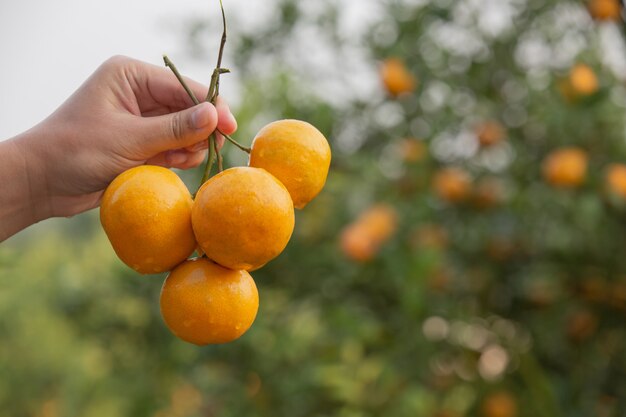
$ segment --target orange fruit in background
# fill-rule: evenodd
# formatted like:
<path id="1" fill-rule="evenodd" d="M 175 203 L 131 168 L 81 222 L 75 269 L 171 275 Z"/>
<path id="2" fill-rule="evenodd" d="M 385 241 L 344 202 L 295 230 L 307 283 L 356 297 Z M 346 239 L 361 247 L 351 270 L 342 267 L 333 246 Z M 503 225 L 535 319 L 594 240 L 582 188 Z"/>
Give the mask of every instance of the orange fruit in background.
<path id="1" fill-rule="evenodd" d="M 606 187 L 608 192 L 621 198 L 626 199 L 626 164 L 619 164 L 615 163 L 608 166 L 605 172 L 605 181 Z"/>
<path id="2" fill-rule="evenodd" d="M 594 313 L 586 309 L 581 309 L 572 313 L 568 318 L 566 331 L 569 339 L 574 342 L 581 342 L 589 338 L 596 332 L 598 325 L 598 318 Z"/>
<path id="3" fill-rule="evenodd" d="M 434 190 L 440 199 L 453 203 L 457 203 L 466 199 L 471 194 L 471 179 L 468 173 L 462 169 L 450 167 L 441 169 L 434 176 L 432 184 Z"/>
<path id="4" fill-rule="evenodd" d="M 492 146 L 499 143 L 504 140 L 506 136 L 506 132 L 503 126 L 499 122 L 495 121 L 487 121 L 478 126 L 476 130 L 476 134 L 478 139 L 481 146 L 485 147 Z"/>
<path id="5" fill-rule="evenodd" d="M 222 267 L 205 258 L 199 258 L 186 261 L 173 269 L 164 282 L 160 296 L 160 307 L 163 318 L 168 328 L 178 337 L 188 342 L 199 345 L 226 343 L 237 339 L 249 329 L 256 317 L 259 304 L 258 291 L 254 281 L 248 272 L 241 270 L 233 270 Z"/>
<path id="6" fill-rule="evenodd" d="M 417 249 L 428 249 L 443 250 L 449 245 L 449 235 L 445 228 L 437 224 L 423 224 L 412 231 L 409 240 L 410 245 Z"/>
<path id="7" fill-rule="evenodd" d="M 386 240 L 394 233 L 397 227 L 397 212 L 392 206 L 380 203 L 372 206 L 363 212 L 359 217 L 357 221 L 369 235 L 377 241 Z"/>
<path id="8" fill-rule="evenodd" d="M 482 416 L 487 417 L 514 417 L 518 415 L 517 402 L 513 395 L 505 391 L 501 391 L 490 394 L 483 400 L 481 409 L 482 411 Z"/>
<path id="9" fill-rule="evenodd" d="M 127 170 L 114 179 L 104 192 L 100 208 L 100 221 L 118 257 L 130 267 L 142 274 L 166 272 L 170 270 L 190 256 L 196 247 L 196 243 L 191 223 L 192 197 L 184 183 L 174 172 L 162 167 L 144 165 Z"/>
<path id="10" fill-rule="evenodd" d="M 588 9 L 590 14 L 594 19 L 599 20 L 619 20 L 621 17 L 621 8 L 619 0 L 592 0 L 588 2 Z"/>
<path id="11" fill-rule="evenodd" d="M 586 96 L 596 93 L 599 87 L 599 83 L 594 71 L 588 66 L 584 64 L 577 64 L 570 70 L 569 77 L 569 82 L 574 93 L 581 96 Z"/>
<path id="12" fill-rule="evenodd" d="M 340 237 L 340 243 L 341 249 L 346 256 L 351 259 L 356 261 L 363 262 L 369 261 L 375 256 L 379 249 L 375 242 L 364 228 L 356 225 L 350 225 L 343 230 Z"/>
<path id="13" fill-rule="evenodd" d="M 586 175 L 588 162 L 588 158 L 586 152 L 579 148 L 573 147 L 565 147 L 554 151 L 545 158 L 542 165 L 543 175 L 547 182 L 558 187 L 575 187 L 580 185 L 584 182 Z"/>
<path id="14" fill-rule="evenodd" d="M 407 163 L 415 163 L 424 160 L 427 154 L 428 150 L 427 146 L 424 141 L 417 139 L 411 138 L 407 138 L 400 141 L 397 146 L 398 152 L 402 160 Z"/>
<path id="15" fill-rule="evenodd" d="M 384 243 L 388 241 L 395 232 L 397 228 L 398 217 L 395 209 L 389 205 L 383 204 L 376 204 L 363 212 L 355 221 L 344 228 L 340 237 L 340 241 L 341 249 L 347 257 L 356 261 L 364 262 L 373 258 L 378 252 Z"/>
<path id="16" fill-rule="evenodd" d="M 384 86 L 390 95 L 397 96 L 401 94 L 413 92 L 417 85 L 417 79 L 407 68 L 404 62 L 398 58 L 389 58 L 384 60 L 380 68 L 380 76 Z"/>
<path id="17" fill-rule="evenodd" d="M 208 258 L 227 268 L 250 270 L 257 269 L 280 254 L 286 246 L 293 232 L 295 220 L 293 203 L 285 186 L 273 176 L 263 169 L 251 167 L 234 167 L 226 170 L 209 179 L 198 191 L 191 214 L 193 229 L 198 243 Z"/>
<path id="18" fill-rule="evenodd" d="M 499 205 L 504 201 L 505 193 L 505 187 L 502 181 L 495 177 L 486 177 L 479 180 L 474 187 L 472 194 L 472 202 L 476 208 L 484 210 L 492 208 Z"/>
<path id="19" fill-rule="evenodd" d="M 296 208 L 301 209 L 315 197 L 316 197 L 325 185 L 331 160 L 331 152 L 328 142 L 322 133 L 309 123 L 297 120 L 280 120 L 269 124 L 260 130 L 254 139 L 252 144 L 249 162 L 249 166 L 265 169 L 283 183 L 289 192 Z"/>

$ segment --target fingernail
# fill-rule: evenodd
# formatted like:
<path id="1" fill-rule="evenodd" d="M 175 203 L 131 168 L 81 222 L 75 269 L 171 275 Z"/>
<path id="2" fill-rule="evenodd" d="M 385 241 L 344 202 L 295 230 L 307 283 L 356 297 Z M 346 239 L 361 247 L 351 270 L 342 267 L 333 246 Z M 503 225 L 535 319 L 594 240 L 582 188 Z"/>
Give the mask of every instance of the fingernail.
<path id="1" fill-rule="evenodd" d="M 192 126 L 196 129 L 201 129 L 209 125 L 213 118 L 214 110 L 212 105 L 208 103 L 201 103 L 192 114 L 191 117 Z"/>

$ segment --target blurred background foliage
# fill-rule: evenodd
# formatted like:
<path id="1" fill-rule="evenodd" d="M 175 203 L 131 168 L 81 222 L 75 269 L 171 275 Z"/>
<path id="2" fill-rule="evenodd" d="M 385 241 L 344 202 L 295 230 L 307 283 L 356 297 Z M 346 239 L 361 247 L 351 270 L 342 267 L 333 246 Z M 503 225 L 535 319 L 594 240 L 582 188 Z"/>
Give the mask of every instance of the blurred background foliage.
<path id="1" fill-rule="evenodd" d="M 163 276 L 138 276 L 117 260 L 93 212 L 75 218 L 49 221 L 28 230 L 0 246 L 0 411 L 6 416 L 346 416 L 520 417 L 527 416 L 620 416 L 626 409 L 626 241 L 626 125 L 626 53 L 621 6 L 617 0 L 568 1 L 546 0 L 398 0 L 351 2 L 279 0 L 268 4 L 265 16 L 230 15 L 226 63 L 238 81 L 238 140 L 247 144 L 268 121 L 284 118 L 308 120 L 329 137 L 334 159 L 325 192 L 298 214 L 292 243 L 279 258 L 253 274 L 260 291 L 260 312 L 251 330 L 235 343 L 199 348 L 178 340 L 167 331 L 159 315 L 158 296 Z M 185 53 L 206 63 L 208 81 L 221 28 L 216 6 L 215 16 L 189 18 Z M 229 165 L 246 164 L 245 156 L 233 148 L 225 153 Z M 199 172 L 181 173 L 192 188 Z"/>

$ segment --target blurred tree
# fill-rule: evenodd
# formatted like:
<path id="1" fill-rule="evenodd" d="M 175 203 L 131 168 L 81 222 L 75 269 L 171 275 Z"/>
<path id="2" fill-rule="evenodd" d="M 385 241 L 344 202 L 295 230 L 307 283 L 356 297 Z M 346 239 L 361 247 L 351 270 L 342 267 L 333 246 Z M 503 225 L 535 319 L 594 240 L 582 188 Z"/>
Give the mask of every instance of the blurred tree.
<path id="1" fill-rule="evenodd" d="M 66 229 L 0 250 L 1 303 L 3 344 L 0 348 L 0 409 L 5 415 L 262 416 L 551 416 L 618 416 L 626 409 L 626 332 L 622 323 L 626 309 L 626 207 L 621 166 L 625 158 L 626 58 L 620 2 L 551 0 L 409 0 L 318 2 L 279 1 L 265 4 L 263 15 L 230 15 L 226 64 L 241 81 L 238 140 L 246 144 L 267 121 L 293 117 L 311 122 L 331 139 L 334 161 L 325 191 L 297 215 L 295 236 L 283 255 L 254 274 L 260 293 L 260 311 L 250 332 L 233 344 L 202 348 L 184 344 L 170 335 L 157 314 L 160 278 L 138 277 L 117 261 L 98 228 L 68 239 Z M 189 51 L 212 67 L 206 46 L 219 39 L 218 14 L 211 23 L 195 16 L 190 23 Z M 225 155 L 230 165 L 246 163 L 234 148 Z M 351 256 L 346 240 L 367 256 Z M 89 225 L 93 215 L 81 217 Z"/>

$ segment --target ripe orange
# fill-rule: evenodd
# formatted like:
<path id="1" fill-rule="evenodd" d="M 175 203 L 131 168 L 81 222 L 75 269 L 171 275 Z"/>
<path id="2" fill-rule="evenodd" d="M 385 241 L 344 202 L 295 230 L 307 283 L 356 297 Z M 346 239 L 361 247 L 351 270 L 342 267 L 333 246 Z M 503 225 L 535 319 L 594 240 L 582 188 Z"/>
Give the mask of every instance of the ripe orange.
<path id="1" fill-rule="evenodd" d="M 194 251 L 196 243 L 191 224 L 192 197 L 182 180 L 173 172 L 165 168 L 154 166 L 139 166 L 126 171 L 114 179 L 103 195 L 100 210 L 101 223 L 116 253 L 121 260 L 136 271 L 143 274 L 164 272 L 170 270 L 183 261 Z"/>
<path id="2" fill-rule="evenodd" d="M 285 186 L 273 176 L 263 169 L 251 167 L 234 167 L 226 170 L 208 180 L 197 193 L 191 215 L 193 229 L 199 245 L 208 258 L 227 268 L 250 270 L 257 269 L 280 254 L 286 246 L 293 232 L 295 220 L 292 200 Z"/>
<path id="3" fill-rule="evenodd" d="M 395 96 L 406 93 L 410 93 L 414 91 L 417 85 L 417 79 L 407 68 L 404 62 L 398 58 L 389 58 L 384 60 L 380 69 L 380 76 L 384 86 L 390 95 Z"/>
<path id="4" fill-rule="evenodd" d="M 301 209 L 315 197 L 321 191 L 325 184 L 331 160 L 331 152 L 328 142 L 322 133 L 309 123 L 297 120 L 280 120 L 269 124 L 260 130 L 253 141 L 249 162 L 249 166 L 265 169 L 283 183 L 289 192 L 296 208 Z"/>
<path id="5" fill-rule="evenodd" d="M 609 193 L 626 200 L 626 165 L 620 164 L 615 163 L 608 166 L 605 173 L 605 179 L 606 187 Z"/>
<path id="6" fill-rule="evenodd" d="M 569 77 L 569 82 L 574 92 L 575 93 L 580 96 L 586 96 L 594 94 L 599 89 L 599 82 L 593 70 L 588 66 L 584 64 L 577 64 L 570 70 Z"/>
<path id="7" fill-rule="evenodd" d="M 599 20 L 619 20 L 621 16 L 621 9 L 620 5 L 619 0 L 592 0 L 588 2 L 588 9 L 590 14 L 594 19 Z"/>
<path id="8" fill-rule="evenodd" d="M 573 147 L 565 147 L 552 152 L 544 160 L 542 166 L 544 178 L 549 183 L 557 187 L 575 187 L 580 185 L 584 182 L 586 175 L 588 162 L 588 158 L 586 152 L 579 148 Z"/>
<path id="9" fill-rule="evenodd" d="M 443 250 L 449 245 L 449 235 L 445 228 L 437 224 L 424 224 L 413 230 L 409 238 L 411 246 L 417 249 L 426 249 Z"/>
<path id="10" fill-rule="evenodd" d="M 486 147 L 494 145 L 499 143 L 505 139 L 506 135 L 504 127 L 496 121 L 489 121 L 483 123 L 477 127 L 476 133 L 481 146 Z"/>
<path id="11" fill-rule="evenodd" d="M 406 138 L 398 143 L 398 151 L 402 160 L 407 163 L 416 163 L 422 161 L 426 157 L 427 153 L 427 147 L 424 141 L 412 138 Z"/>
<path id="12" fill-rule="evenodd" d="M 574 342 L 581 342 L 587 339 L 593 335 L 597 329 L 598 323 L 598 318 L 594 313 L 586 309 L 581 309 L 572 313 L 568 318 L 566 331 L 569 339 Z"/>
<path id="13" fill-rule="evenodd" d="M 340 239 L 341 249 L 347 257 L 356 261 L 364 262 L 373 258 L 378 252 L 384 243 L 394 234 L 397 227 L 397 214 L 394 208 L 385 204 L 378 204 L 369 208 L 365 211 L 352 223 L 343 229 Z"/>
<path id="14" fill-rule="evenodd" d="M 168 328 L 178 337 L 188 342 L 198 345 L 225 343 L 237 339 L 247 331 L 254 321 L 257 314 L 259 302 L 258 291 L 254 281 L 248 272 L 241 270 L 231 270 L 220 266 L 205 258 L 199 258 L 186 261 L 175 268 L 168 276 L 163 285 L 160 296 L 160 307 L 163 318 Z"/>
<path id="15" fill-rule="evenodd" d="M 513 395 L 505 391 L 499 391 L 491 394 L 483 400 L 482 407 L 482 415 L 485 417 L 514 417 L 518 415 L 517 403 Z"/>
<path id="16" fill-rule="evenodd" d="M 472 202 L 476 208 L 485 210 L 497 206 L 503 202 L 505 194 L 505 187 L 501 180 L 495 177 L 485 177 L 478 181 L 472 193 Z"/>
<path id="17" fill-rule="evenodd" d="M 450 168 L 443 168 L 436 173 L 433 179 L 433 187 L 435 192 L 442 200 L 454 203 L 458 203 L 466 199 L 469 195 L 471 191 L 471 180 L 469 174 L 465 171 L 459 168 L 448 167 Z"/>
<path id="18" fill-rule="evenodd" d="M 347 257 L 355 261 L 364 262 L 371 260 L 376 254 L 379 248 L 377 246 L 365 229 L 355 224 L 351 224 L 342 231 L 340 238 L 340 245 L 343 252 Z"/>

